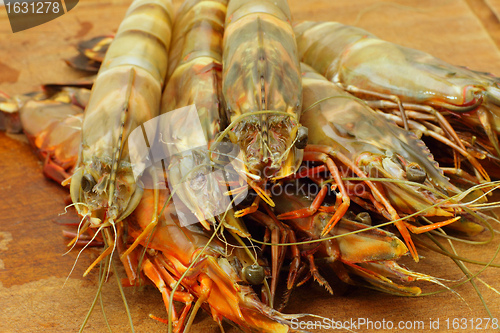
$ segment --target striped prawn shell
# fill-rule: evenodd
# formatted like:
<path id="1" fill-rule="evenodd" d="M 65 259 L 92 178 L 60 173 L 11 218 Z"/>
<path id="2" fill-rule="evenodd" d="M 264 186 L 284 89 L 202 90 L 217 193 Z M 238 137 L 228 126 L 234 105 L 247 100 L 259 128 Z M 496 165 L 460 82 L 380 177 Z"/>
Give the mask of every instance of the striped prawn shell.
<path id="1" fill-rule="evenodd" d="M 172 44 L 169 56 L 169 65 L 168 76 L 169 80 L 162 97 L 161 114 L 189 105 L 195 104 L 198 110 L 202 126 L 205 132 L 205 137 L 209 143 L 214 141 L 217 134 L 227 126 L 222 104 L 221 87 L 222 49 L 222 41 L 224 30 L 224 23 L 227 7 L 227 0 L 190 0 L 184 2 L 177 15 L 173 31 Z"/>
<path id="2" fill-rule="evenodd" d="M 260 175 L 264 169 L 264 178 L 282 178 L 294 172 L 302 160 L 302 151 L 292 147 L 297 131 L 301 108 L 302 93 L 297 48 L 291 23 L 291 15 L 287 2 L 283 0 L 274 1 L 262 0 L 249 1 L 243 0 L 232 0 L 229 4 L 226 19 L 226 28 L 224 36 L 223 57 L 223 91 L 228 117 L 233 123 L 239 116 L 265 110 L 282 111 L 291 116 L 279 115 L 270 113 L 255 115 L 243 118 L 233 129 L 243 154 L 243 158 L 250 173 Z"/>
<path id="3" fill-rule="evenodd" d="M 211 219 L 227 209 L 227 197 L 222 194 L 228 190 L 223 186 L 218 184 L 213 175 L 208 149 L 214 141 L 217 135 L 227 124 L 221 96 L 222 42 L 227 5 L 227 0 L 187 0 L 180 8 L 175 21 L 169 60 L 169 80 L 162 97 L 161 110 L 162 115 L 160 125 L 163 142 L 170 142 L 166 147 L 169 156 L 174 156 L 169 165 L 169 182 L 176 190 L 176 194 L 195 216 L 200 221 Z M 194 119 L 193 104 L 196 108 L 198 119 Z"/>
<path id="4" fill-rule="evenodd" d="M 171 0 L 135 0 L 129 8 L 105 57 L 93 87 L 89 103 L 85 111 L 82 132 L 82 141 L 79 159 L 79 166 L 71 180 L 71 195 L 74 203 L 84 203 L 76 206 L 79 213 L 100 220 L 104 219 L 112 221 L 121 220 L 129 214 L 138 203 L 142 192 L 136 185 L 129 154 L 127 140 L 129 133 L 146 121 L 158 116 L 162 90 L 167 70 L 168 51 L 170 43 L 173 12 Z M 93 186 L 90 191 L 83 191 L 81 183 L 90 179 Z"/>
<path id="5" fill-rule="evenodd" d="M 382 159 L 381 164 L 375 163 L 362 166 L 370 176 L 381 178 L 392 178 L 405 180 L 404 174 L 398 175 L 389 160 L 394 153 L 406 161 L 416 163 L 424 169 L 429 180 L 425 182 L 426 187 L 434 187 L 438 191 L 456 193 L 460 191 L 444 176 L 423 142 L 412 133 L 396 126 L 388 121 L 366 105 L 328 80 L 308 66 L 302 64 L 304 91 L 303 95 L 305 111 L 301 118 L 301 123 L 310 129 L 309 142 L 314 145 L 324 145 L 342 153 L 351 160 L 360 163 L 360 159 L 368 154 L 373 157 L 373 161 Z M 427 209 L 425 215 L 434 216 L 449 216 L 451 213 L 438 207 L 430 207 L 438 201 L 433 194 L 404 184 L 382 182 L 385 194 L 397 210 L 409 214 L 420 210 Z"/>

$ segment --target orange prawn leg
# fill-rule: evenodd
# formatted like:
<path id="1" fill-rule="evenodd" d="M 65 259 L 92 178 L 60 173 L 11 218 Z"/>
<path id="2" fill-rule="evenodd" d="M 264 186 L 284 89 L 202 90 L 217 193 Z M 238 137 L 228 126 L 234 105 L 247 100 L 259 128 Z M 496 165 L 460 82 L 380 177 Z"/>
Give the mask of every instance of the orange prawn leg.
<path id="1" fill-rule="evenodd" d="M 254 212 L 258 209 L 261 197 L 259 196 L 257 196 L 253 202 L 250 207 L 245 208 L 241 210 L 236 211 L 234 215 L 237 218 L 250 214 Z"/>
<path id="2" fill-rule="evenodd" d="M 333 290 L 329 284 L 320 274 L 314 262 L 314 258 L 313 254 L 307 254 L 306 256 L 309 262 L 310 270 L 311 274 L 315 281 L 316 281 L 322 286 L 331 294 L 333 295 Z"/>
<path id="3" fill-rule="evenodd" d="M 213 281 L 205 273 L 201 273 L 198 277 L 198 281 L 199 285 L 194 284 L 193 288 L 198 298 L 193 308 L 193 310 L 186 325 L 185 332 L 188 332 L 195 317 L 197 312 L 203 303 L 209 299 L 213 286 Z"/>
<path id="4" fill-rule="evenodd" d="M 265 231 L 263 238 L 263 242 L 265 243 L 269 243 L 271 236 L 271 232 L 269 228 L 266 228 Z M 265 244 L 263 244 L 261 248 L 261 251 L 264 252 L 266 248 L 267 245 Z"/>
<path id="5" fill-rule="evenodd" d="M 157 224 L 157 219 L 155 218 L 144 230 L 134 241 L 134 243 L 122 254 L 120 259 L 128 255 L 143 241 L 149 236 L 156 226 Z"/>
<path id="6" fill-rule="evenodd" d="M 158 217 L 157 219 L 158 209 L 158 193 L 155 189 L 154 195 L 155 199 L 154 203 L 155 201 L 153 212 L 151 217 L 151 221 L 144 229 L 139 236 L 135 239 L 133 243 L 120 257 L 124 257 L 131 253 L 138 245 L 148 237 L 149 237 L 156 227 L 158 223 Z"/>
<path id="7" fill-rule="evenodd" d="M 105 258 L 112 253 L 115 247 L 115 244 L 114 237 L 110 234 L 109 229 L 104 229 L 104 233 L 107 239 L 109 245 L 108 246 L 99 256 L 87 269 L 84 273 L 83 277 L 87 276 L 90 271 L 99 263 Z"/>
<path id="8" fill-rule="evenodd" d="M 309 281 L 312 276 L 310 271 L 305 263 L 303 263 L 300 267 L 298 273 L 299 276 L 302 276 L 305 271 L 307 270 L 307 272 L 305 276 L 296 284 L 296 287 L 299 287 L 303 285 L 308 281 Z"/>
<path id="9" fill-rule="evenodd" d="M 133 251 L 126 256 L 119 256 L 125 270 L 128 280 L 129 286 L 134 286 L 136 283 L 138 277 L 136 271 L 137 273 L 138 262 L 137 255 L 137 251 Z M 126 250 L 125 245 L 123 241 L 123 224 L 116 224 L 117 232 L 117 250 L 120 255 Z"/>
<path id="10" fill-rule="evenodd" d="M 319 211 L 329 213 L 334 213 L 342 203 L 342 199 L 341 195 L 336 194 L 336 202 L 334 206 L 322 206 L 318 208 Z"/>
<path id="11" fill-rule="evenodd" d="M 458 168 L 454 168 L 442 167 L 441 168 L 445 174 L 455 176 L 460 178 L 474 185 L 478 185 L 479 183 L 477 179 L 462 169 Z"/>
<path id="12" fill-rule="evenodd" d="M 252 214 L 248 216 L 255 221 L 263 225 L 270 230 L 271 236 L 271 244 L 285 243 L 287 234 L 284 227 L 277 218 L 273 219 L 272 217 L 265 214 L 259 211 L 257 211 Z M 281 267 L 282 261 L 280 260 L 283 256 L 286 250 L 286 247 L 281 247 L 277 245 L 271 245 L 271 249 L 272 263 L 271 271 L 272 277 L 270 290 L 271 294 L 271 300 L 270 304 L 273 304 L 278 282 L 279 272 Z M 268 213 L 270 212 L 274 217 L 274 215 L 268 208 Z M 280 238 L 280 233 L 282 237 Z"/>
<path id="13" fill-rule="evenodd" d="M 310 167 L 302 168 L 296 173 L 286 178 L 289 179 L 296 179 L 314 176 L 315 175 L 319 173 L 327 171 L 327 167 L 324 165 L 320 165 L 320 166 L 309 168 Z"/>
<path id="14" fill-rule="evenodd" d="M 278 219 L 283 220 L 307 217 L 311 216 L 319 209 L 321 204 L 324 200 L 328 191 L 328 188 L 325 184 L 321 189 L 319 193 L 311 204 L 310 207 L 284 213 L 277 216 Z"/>
<path id="15" fill-rule="evenodd" d="M 93 240 L 88 236 L 81 233 L 80 234 L 73 232 L 63 230 L 62 235 L 63 233 L 63 237 L 72 239 L 71 244 L 70 246 L 74 244 L 75 243 L 79 246 L 96 247 L 100 247 L 104 246 L 104 243 L 99 241 Z"/>
<path id="16" fill-rule="evenodd" d="M 168 311 L 169 304 L 171 295 L 171 291 L 167 287 L 162 275 L 158 269 L 149 259 L 145 259 L 143 265 L 143 270 L 146 275 L 156 286 L 161 293 L 163 298 L 164 303 Z M 191 307 L 191 304 L 193 300 L 193 296 L 189 293 L 176 291 L 173 295 L 174 300 L 182 302 L 186 304 L 184 308 L 180 317 L 178 318 L 176 311 L 174 307 L 172 307 L 172 318 L 175 332 L 180 332 L 183 326 L 186 317 Z M 164 322 L 164 321 L 159 318 L 154 316 L 151 318 Z"/>
<path id="17" fill-rule="evenodd" d="M 322 237 L 323 236 L 330 232 L 338 221 L 342 218 L 347 211 L 350 205 L 350 199 L 347 191 L 341 178 L 339 170 L 335 163 L 328 154 L 318 149 L 319 146 L 307 146 L 305 150 L 303 160 L 313 161 L 317 161 L 325 163 L 332 176 L 336 182 L 340 192 L 342 196 L 342 204 L 338 208 L 335 213 L 325 227 L 322 233 Z"/>
<path id="18" fill-rule="evenodd" d="M 394 223 L 395 225 L 398 229 L 405 242 L 408 247 L 413 259 L 416 261 L 414 262 L 419 262 L 419 259 L 416 248 L 412 240 L 408 230 L 405 223 L 402 221 L 398 221 Z"/>
<path id="19" fill-rule="evenodd" d="M 281 311 L 287 304 L 289 300 L 293 287 L 295 286 L 301 262 L 300 257 L 300 253 L 299 249 L 297 245 L 290 245 L 293 258 L 290 267 L 287 283 L 287 290 L 286 290 L 282 301 L 278 308 L 278 311 Z M 294 230 L 289 230 L 290 243 L 295 243 L 297 242 Z"/>
<path id="20" fill-rule="evenodd" d="M 152 264 L 149 259 L 144 259 L 143 265 L 142 269 L 147 277 L 153 282 L 161 293 L 164 302 L 168 310 L 168 307 L 170 296 L 165 283 L 157 269 Z M 174 322 L 174 326 L 177 326 L 177 314 L 175 308 L 172 308 L 172 317 Z"/>
<path id="21" fill-rule="evenodd" d="M 269 206 L 274 207 L 275 205 L 274 203 L 265 189 L 263 189 L 263 184 L 262 187 L 261 187 L 257 185 L 253 185 L 252 182 L 251 182 L 247 180 L 251 186 L 257 193 Z"/>
<path id="22" fill-rule="evenodd" d="M 235 212 L 235 217 L 239 218 L 252 213 L 258 209 L 259 205 L 261 199 L 270 206 L 274 207 L 275 205 L 268 192 L 264 188 L 265 182 L 262 184 L 258 184 L 251 181 L 247 180 L 248 183 L 253 190 L 257 193 L 258 197 L 254 201 L 251 206 Z M 233 195 L 239 192 L 233 190 L 228 192 Z M 244 190 L 248 187 L 242 187 L 242 190 Z"/>
<path id="23" fill-rule="evenodd" d="M 366 191 L 364 191 L 358 195 L 359 197 L 370 201 L 372 204 L 375 210 L 389 220 L 393 217 L 390 215 L 382 204 L 376 200 L 374 196 L 370 193 Z M 356 202 L 356 203 L 360 204 L 357 202 Z"/>
<path id="24" fill-rule="evenodd" d="M 385 217 L 386 219 L 391 220 L 392 216 L 390 215 L 382 204 L 376 200 L 374 196 L 369 192 L 365 190 L 359 192 L 355 195 L 351 197 L 351 200 L 367 211 L 371 211 L 379 214 Z M 326 207 L 322 206 L 319 210 L 325 212 L 332 213 L 331 207 Z M 356 193 L 353 190 L 352 193 Z M 353 185 L 351 182 L 351 186 Z M 367 202 L 367 200 L 371 202 Z"/>
<path id="25" fill-rule="evenodd" d="M 445 221 L 439 222 L 437 222 L 429 225 L 423 226 L 418 227 L 411 224 L 405 222 L 406 227 L 413 233 L 418 234 L 430 231 L 448 225 L 457 221 L 460 219 L 460 215 L 456 217 Z"/>
<path id="26" fill-rule="evenodd" d="M 166 267 L 168 267 L 168 265 L 165 261 L 162 256 L 155 256 L 153 260 L 156 267 L 159 271 L 162 276 L 162 277 L 169 287 L 172 289 L 174 288 L 177 282 L 177 280 L 167 271 Z M 184 289 L 181 284 L 180 286 L 179 284 L 178 290 L 182 290 Z"/>
<path id="27" fill-rule="evenodd" d="M 371 181 L 367 180 L 363 180 L 362 178 L 367 178 L 367 175 L 353 162 L 349 158 L 343 154 L 332 149 L 331 147 L 318 145 L 307 145 L 306 150 L 318 151 L 323 153 L 334 157 L 338 159 L 345 165 L 351 169 L 371 190 L 374 196 L 380 201 L 391 216 L 392 219 L 400 219 L 396 211 L 383 194 L 383 189 L 375 184 Z"/>
<path id="28" fill-rule="evenodd" d="M 71 177 L 71 175 L 67 173 L 65 169 L 59 165 L 53 162 L 50 156 L 52 155 L 48 154 L 47 155 L 44 162 L 43 169 L 43 173 L 45 177 L 53 180 L 60 184 L 66 179 L 70 177 Z"/>

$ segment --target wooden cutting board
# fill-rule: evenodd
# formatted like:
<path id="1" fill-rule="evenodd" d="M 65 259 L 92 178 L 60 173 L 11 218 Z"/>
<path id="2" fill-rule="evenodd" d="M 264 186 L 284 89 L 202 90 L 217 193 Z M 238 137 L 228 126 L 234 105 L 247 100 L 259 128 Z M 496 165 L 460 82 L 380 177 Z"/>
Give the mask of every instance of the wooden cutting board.
<path id="1" fill-rule="evenodd" d="M 82 279 L 82 274 L 98 253 L 94 250 L 83 252 L 71 273 L 78 252 L 74 251 L 64 256 L 67 240 L 63 239 L 61 223 L 75 220 L 76 216 L 70 213 L 63 215 L 67 191 L 43 177 L 41 164 L 32 153 L 23 136 L 10 136 L 0 132 L 0 332 L 74 332 L 79 329 L 97 289 L 97 271 Z M 289 0 L 295 21 L 310 20 L 333 20 L 362 27 L 384 39 L 431 53 L 451 63 L 500 74 L 500 26 L 499 22 L 500 0 L 398 0 L 390 1 L 368 0 Z M 76 8 L 60 18 L 29 30 L 13 34 L 4 9 L 0 7 L 0 90 L 13 94 L 35 91 L 43 83 L 72 80 L 87 75 L 68 68 L 62 59 L 76 55 L 75 46 L 81 40 L 116 31 L 130 1 L 109 1 L 81 0 Z M 396 327 L 399 321 L 423 321 L 424 331 L 429 330 L 429 320 L 439 320 L 440 331 L 446 331 L 446 319 L 466 318 L 471 329 L 470 319 L 487 318 L 487 314 L 471 285 L 467 283 L 457 289 L 457 294 L 448 292 L 426 297 L 406 298 L 391 296 L 370 290 L 334 285 L 335 295 L 331 296 L 314 282 L 294 291 L 286 313 L 311 313 L 337 320 L 357 321 L 359 317 L 374 321 L 392 321 Z M 166 331 L 166 326 L 149 318 L 149 313 L 165 318 L 166 312 L 159 292 L 151 286 L 141 290 L 125 289 L 137 332 Z M 406 257 L 404 261 L 413 270 L 454 281 L 463 280 L 463 274 L 450 259 L 422 249 L 418 252 L 427 258 L 416 264 Z M 129 326 L 114 278 L 103 287 L 103 302 L 109 324 L 115 332 L 126 332 Z M 477 260 L 489 261 L 499 245 L 498 237 L 493 243 L 483 246 L 457 245 L 457 252 Z M 495 317 L 500 319 L 500 296 L 478 282 L 479 289 Z M 218 327 L 208 315 L 199 313 L 192 332 L 218 332 Z M 99 304 L 87 324 L 86 332 L 103 332 L 107 330 Z M 500 288 L 499 269 L 489 268 L 479 277 L 496 288 Z M 441 289 L 427 283 L 419 283 L 424 292 Z M 470 269 L 476 272 L 482 267 L 468 264 Z M 365 326 L 352 329 L 359 332 L 366 331 Z M 227 326 L 229 333 L 238 331 Z M 318 333 L 329 330 L 311 330 Z M 174 1 L 177 8 L 181 1 Z"/>

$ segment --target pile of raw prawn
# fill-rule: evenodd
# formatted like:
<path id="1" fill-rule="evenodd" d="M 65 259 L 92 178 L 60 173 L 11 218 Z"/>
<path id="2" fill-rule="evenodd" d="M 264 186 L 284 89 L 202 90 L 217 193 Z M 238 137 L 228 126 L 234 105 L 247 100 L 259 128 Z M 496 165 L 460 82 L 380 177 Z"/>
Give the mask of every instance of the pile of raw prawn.
<path id="1" fill-rule="evenodd" d="M 435 236 L 456 240 L 471 239 L 486 232 L 492 239 L 495 233 L 489 222 L 497 220 L 488 197 L 500 184 L 492 179 L 500 162 L 500 80 L 494 76 L 450 65 L 428 54 L 386 42 L 364 30 L 334 22 L 293 23 L 286 0 L 186 0 L 175 16 L 170 0 L 134 0 L 115 36 L 98 37 L 79 45 L 80 55 L 66 62 L 73 67 L 98 74 L 77 82 L 45 85 L 43 92 L 19 96 L 0 95 L 0 125 L 9 132 L 24 131 L 37 155 L 44 161 L 43 174 L 69 188 L 72 204 L 81 220 L 69 246 L 103 246 L 102 252 L 85 274 L 100 265 L 101 285 L 106 279 L 114 256 L 118 254 L 127 274 L 127 286 L 154 284 L 163 296 L 166 310 L 164 321 L 174 332 L 188 332 L 199 308 L 205 309 L 220 326 L 225 319 L 245 332 L 291 332 L 291 320 L 302 316 L 281 313 L 296 288 L 313 279 L 333 294 L 328 277 L 321 274 L 321 266 L 328 266 L 342 282 L 405 297 L 422 294 L 412 281 L 426 281 L 448 288 L 439 279 L 404 267 L 398 260 L 407 254 L 419 262 L 417 243 L 454 258 L 472 283 L 474 274 L 461 264 L 462 258 L 443 247 Z M 173 305 L 174 301 L 184 304 L 179 312 Z M 280 282 L 285 292 L 277 296 Z"/>

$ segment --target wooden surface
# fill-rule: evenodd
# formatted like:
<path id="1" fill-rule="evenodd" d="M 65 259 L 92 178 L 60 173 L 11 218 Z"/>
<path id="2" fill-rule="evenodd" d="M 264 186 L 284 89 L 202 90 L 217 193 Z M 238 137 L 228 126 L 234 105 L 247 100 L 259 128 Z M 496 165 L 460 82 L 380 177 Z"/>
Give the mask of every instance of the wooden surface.
<path id="1" fill-rule="evenodd" d="M 83 253 L 70 276 L 77 251 L 61 256 L 67 249 L 61 232 L 65 227 L 55 223 L 74 220 L 75 216 L 70 214 L 59 216 L 64 210 L 64 200 L 68 193 L 56 184 L 43 178 L 40 164 L 21 136 L 10 137 L 0 132 L 0 332 L 77 332 L 96 291 L 97 276 L 95 272 L 83 279 L 81 274 L 97 255 L 93 250 Z M 451 63 L 500 74 L 500 0 L 403 0 L 387 2 L 375 0 L 319 0 L 313 1 L 289 0 L 295 20 L 334 20 L 362 27 L 385 39 L 429 52 Z M 12 34 L 5 10 L 0 7 L 0 89 L 10 94 L 24 93 L 37 90 L 39 84 L 73 79 L 86 75 L 68 68 L 61 59 L 75 55 L 74 45 L 80 40 L 116 31 L 130 1 L 103 1 L 81 0 L 76 8 L 59 19 L 23 32 Z M 403 298 L 386 295 L 370 290 L 335 286 L 336 296 L 331 296 L 314 283 L 293 292 L 287 313 L 307 312 L 337 320 L 365 318 L 375 321 L 423 321 L 428 329 L 429 319 L 440 319 L 440 331 L 445 331 L 446 318 L 486 318 L 487 314 L 469 283 L 457 288 L 458 296 L 449 292 L 427 297 Z M 137 332 L 166 331 L 166 326 L 148 318 L 149 313 L 162 317 L 167 317 L 160 293 L 150 286 L 143 290 L 125 289 Z M 420 249 L 418 253 L 427 257 L 417 265 L 407 258 L 403 261 L 414 270 L 449 280 L 461 280 L 463 275 L 450 259 Z M 114 332 L 126 332 L 128 325 L 115 281 L 111 280 L 103 289 L 103 301 L 110 324 Z M 456 246 L 459 253 L 478 260 L 489 261 L 499 243 L 498 239 L 487 246 Z M 500 296 L 480 283 L 479 287 L 494 316 L 500 319 Z M 193 332 L 218 332 L 218 328 L 207 314 L 200 314 L 195 322 Z M 96 306 L 85 332 L 106 332 L 101 310 Z M 500 290 L 499 269 L 490 268 L 481 274 L 481 279 Z M 419 284 L 424 291 L 437 290 L 435 285 Z M 474 271 L 478 271 L 480 266 L 468 265 Z M 236 332 L 233 328 L 226 327 L 228 332 Z M 366 329 L 353 329 L 360 332 Z"/>

